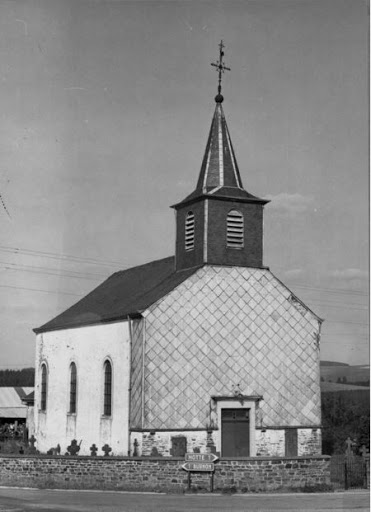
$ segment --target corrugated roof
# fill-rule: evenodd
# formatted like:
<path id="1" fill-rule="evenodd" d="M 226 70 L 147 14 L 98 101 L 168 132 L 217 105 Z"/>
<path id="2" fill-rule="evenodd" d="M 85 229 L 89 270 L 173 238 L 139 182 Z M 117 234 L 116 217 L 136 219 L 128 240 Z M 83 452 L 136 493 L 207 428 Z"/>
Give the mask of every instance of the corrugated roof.
<path id="1" fill-rule="evenodd" d="M 125 318 L 129 315 L 139 314 L 147 308 L 172 290 L 195 272 L 197 268 L 189 269 L 175 272 L 175 257 L 169 257 L 115 273 L 90 293 L 74 305 L 50 321 L 38 328 L 34 329 L 36 333 L 108 322 Z"/>
<path id="2" fill-rule="evenodd" d="M 20 394 L 21 395 L 25 396 L 33 391 L 34 388 L 30 387 L 16 387 L 0 387 L 0 417 L 7 418 L 25 418 L 26 416 L 27 407 L 22 403 Z"/>

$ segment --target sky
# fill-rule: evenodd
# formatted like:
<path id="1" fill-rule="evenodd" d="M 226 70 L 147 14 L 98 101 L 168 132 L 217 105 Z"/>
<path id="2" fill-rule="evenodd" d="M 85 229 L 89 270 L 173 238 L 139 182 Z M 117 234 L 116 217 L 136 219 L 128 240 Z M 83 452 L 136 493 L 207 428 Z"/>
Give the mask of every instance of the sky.
<path id="1" fill-rule="evenodd" d="M 369 270 L 369 110 L 368 2 L 361 0 L 239 0 L 188 1 L 1 0 L 0 5 L 0 195 L 0 369 L 35 365 L 35 336 L 31 329 L 42 325 L 84 296 L 115 271 L 175 254 L 175 218 L 169 206 L 184 198 L 195 188 L 215 104 L 217 74 L 210 63 L 217 61 L 220 39 L 225 43 L 225 64 L 232 69 L 223 76 L 223 106 L 245 189 L 253 194 L 271 200 L 264 210 L 264 264 L 324 321 L 322 329 L 321 359 L 356 364 L 369 364 L 368 300 Z"/>

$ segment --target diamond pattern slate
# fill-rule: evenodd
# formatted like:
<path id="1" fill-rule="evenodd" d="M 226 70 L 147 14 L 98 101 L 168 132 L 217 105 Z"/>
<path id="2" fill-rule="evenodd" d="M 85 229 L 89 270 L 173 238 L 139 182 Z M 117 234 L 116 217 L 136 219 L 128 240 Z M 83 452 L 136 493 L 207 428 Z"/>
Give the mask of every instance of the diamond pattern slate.
<path id="1" fill-rule="evenodd" d="M 142 400 L 143 396 L 142 392 L 143 360 L 143 332 L 144 324 L 143 320 L 134 320 L 132 323 L 132 340 L 131 363 L 131 390 L 130 413 L 130 428 L 138 428 L 142 427 Z M 152 369 L 155 369 L 154 364 Z"/>
<path id="2" fill-rule="evenodd" d="M 144 313 L 146 329 L 144 396 L 145 401 L 143 427 L 157 429 L 190 428 L 204 428 L 209 421 L 210 395 L 231 395 L 232 385 L 239 383 L 245 395 L 261 394 L 265 398 L 260 404 L 264 424 L 269 426 L 316 425 L 320 423 L 319 355 L 316 336 L 319 330 L 319 320 L 304 306 L 267 270 L 237 267 L 218 267 L 206 266 L 198 271 Z M 142 363 L 139 342 L 133 344 L 132 357 L 133 365 L 132 378 L 132 425 L 137 424 L 142 413 L 137 404 L 141 403 Z M 143 336 L 138 324 L 138 339 Z"/>

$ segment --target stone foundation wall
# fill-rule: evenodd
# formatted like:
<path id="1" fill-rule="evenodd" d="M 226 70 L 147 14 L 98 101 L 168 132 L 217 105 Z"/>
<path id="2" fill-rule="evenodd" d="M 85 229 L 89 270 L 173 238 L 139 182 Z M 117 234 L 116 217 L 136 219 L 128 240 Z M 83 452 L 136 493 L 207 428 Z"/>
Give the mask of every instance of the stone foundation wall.
<path id="1" fill-rule="evenodd" d="M 256 430 L 256 455 L 259 456 L 284 457 L 285 453 L 285 430 L 275 430 Z"/>
<path id="2" fill-rule="evenodd" d="M 1 455 L 0 460 L 0 485 L 20 486 L 43 488 L 95 489 L 165 491 L 184 492 L 187 488 L 187 472 L 182 469 L 184 458 L 146 458 L 39 456 L 9 456 Z M 223 459 L 215 462 L 214 491 L 233 490 L 244 492 L 299 489 L 306 487 L 316 487 L 330 483 L 330 457 L 326 456 L 316 457 Z M 192 489 L 210 490 L 210 473 L 195 473 L 191 472 Z"/>
<path id="3" fill-rule="evenodd" d="M 168 457 L 173 455 L 172 450 L 172 438 L 186 437 L 186 452 L 207 452 L 207 447 L 210 448 L 215 447 L 215 431 L 208 433 L 206 431 L 189 431 L 179 432 L 175 431 L 157 432 L 131 432 L 130 438 L 131 440 L 131 455 L 133 455 L 135 446 L 134 445 L 135 439 L 137 444 L 136 453 L 139 456 L 154 456 L 158 455 Z M 216 451 L 214 448 L 210 451 Z"/>
<path id="4" fill-rule="evenodd" d="M 218 431 L 214 430 L 209 432 L 205 431 L 185 431 L 179 432 L 175 431 L 131 432 L 130 436 L 131 442 L 131 456 L 135 453 L 139 456 L 156 456 L 158 455 L 168 457 L 174 455 L 171 451 L 172 447 L 172 438 L 181 437 L 186 437 L 187 452 L 202 452 L 211 451 L 219 454 L 218 445 Z M 251 455 L 270 457 L 285 457 L 285 429 L 257 429 L 255 432 L 255 454 L 250 452 Z M 297 428 L 297 440 L 298 456 L 312 456 L 321 454 L 321 428 Z M 134 452 L 134 442 L 136 439 L 136 452 Z"/>
<path id="5" fill-rule="evenodd" d="M 256 429 L 256 456 L 285 457 L 285 429 Z M 297 456 L 305 456 L 320 455 L 322 451 L 322 447 L 321 428 L 297 428 Z"/>
<path id="6" fill-rule="evenodd" d="M 298 429 L 298 455 L 301 456 L 320 454 L 322 449 L 322 440 L 321 429 Z"/>

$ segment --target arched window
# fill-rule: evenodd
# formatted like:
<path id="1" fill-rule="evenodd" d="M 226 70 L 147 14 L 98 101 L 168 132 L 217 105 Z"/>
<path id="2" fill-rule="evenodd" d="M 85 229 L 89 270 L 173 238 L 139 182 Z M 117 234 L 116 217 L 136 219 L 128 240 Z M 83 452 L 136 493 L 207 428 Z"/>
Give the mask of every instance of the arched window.
<path id="1" fill-rule="evenodd" d="M 69 412 L 72 413 L 76 413 L 76 408 L 77 386 L 77 374 L 76 365 L 73 361 L 70 366 L 70 395 Z"/>
<path id="2" fill-rule="evenodd" d="M 227 247 L 232 248 L 243 248 L 244 244 L 244 221 L 242 213 L 236 210 L 232 210 L 228 213 L 227 220 Z"/>
<path id="3" fill-rule="evenodd" d="M 185 247 L 186 251 L 189 251 L 194 249 L 195 226 L 195 220 L 194 213 L 191 211 L 187 213 L 187 214 L 185 222 Z"/>
<path id="4" fill-rule="evenodd" d="M 111 363 L 107 360 L 104 364 L 104 411 L 103 411 L 105 416 L 111 416 L 112 408 L 112 368 Z"/>
<path id="5" fill-rule="evenodd" d="M 40 410 L 42 411 L 46 411 L 47 399 L 47 368 L 45 363 L 43 363 L 41 367 L 41 393 Z"/>

